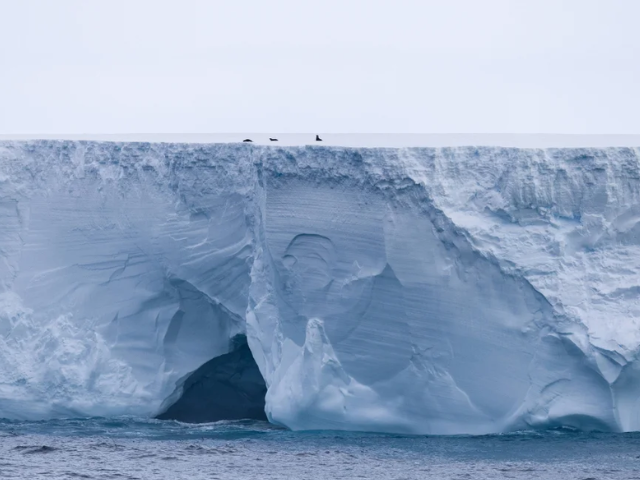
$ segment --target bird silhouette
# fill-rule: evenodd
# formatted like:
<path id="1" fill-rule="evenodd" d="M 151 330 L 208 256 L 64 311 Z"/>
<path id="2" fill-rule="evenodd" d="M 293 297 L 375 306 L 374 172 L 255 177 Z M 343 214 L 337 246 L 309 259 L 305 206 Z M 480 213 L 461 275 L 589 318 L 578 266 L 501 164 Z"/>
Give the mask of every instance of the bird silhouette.
<path id="1" fill-rule="evenodd" d="M 318 136 L 320 135 L 316 135 L 316 141 L 322 141 L 322 139 Z"/>
<path id="2" fill-rule="evenodd" d="M 243 142 L 254 142 L 250 139 L 244 139 Z"/>
<path id="3" fill-rule="evenodd" d="M 274 141 L 278 141 L 278 139 L 276 138 L 271 138 L 270 136 L 269 140 L 273 142 Z"/>

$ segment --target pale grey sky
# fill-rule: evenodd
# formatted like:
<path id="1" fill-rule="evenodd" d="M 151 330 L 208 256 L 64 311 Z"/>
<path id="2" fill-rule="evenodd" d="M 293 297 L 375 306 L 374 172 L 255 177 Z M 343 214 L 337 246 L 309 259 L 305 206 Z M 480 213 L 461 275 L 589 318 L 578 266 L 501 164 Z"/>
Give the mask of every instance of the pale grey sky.
<path id="1" fill-rule="evenodd" d="M 0 0 L 0 134 L 36 133 L 241 132 L 335 132 L 640 133 L 640 1 L 632 0 L 309 0 Z"/>

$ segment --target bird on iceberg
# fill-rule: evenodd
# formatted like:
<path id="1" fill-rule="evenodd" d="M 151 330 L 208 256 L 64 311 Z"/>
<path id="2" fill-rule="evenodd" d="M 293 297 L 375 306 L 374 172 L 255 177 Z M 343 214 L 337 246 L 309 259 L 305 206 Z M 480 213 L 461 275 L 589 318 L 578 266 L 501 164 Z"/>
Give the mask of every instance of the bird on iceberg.
<path id="1" fill-rule="evenodd" d="M 316 141 L 322 141 L 322 139 L 318 136 L 320 135 L 316 135 Z"/>

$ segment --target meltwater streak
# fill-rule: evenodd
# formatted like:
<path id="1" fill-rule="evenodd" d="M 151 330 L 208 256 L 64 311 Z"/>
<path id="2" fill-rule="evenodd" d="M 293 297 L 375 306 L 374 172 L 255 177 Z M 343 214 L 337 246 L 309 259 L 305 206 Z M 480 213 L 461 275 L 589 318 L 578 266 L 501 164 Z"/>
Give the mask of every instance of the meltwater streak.
<path id="1" fill-rule="evenodd" d="M 0 421 L 0 474 L 5 478 L 27 479 L 45 475 L 55 478 L 204 479 L 214 478 L 239 480 L 261 478 L 269 479 L 364 478 L 394 479 L 457 478 L 575 479 L 598 478 L 618 479 L 635 478 L 640 470 L 640 436 L 636 434 L 581 433 L 567 430 L 514 432 L 510 434 L 478 436 L 425 437 L 349 432 L 292 432 L 261 422 L 235 421 L 194 426 L 176 423 L 123 417 L 108 419 L 100 418 L 34 422 Z"/>
<path id="2" fill-rule="evenodd" d="M 428 434 L 484 433 L 567 426 L 585 430 L 640 431 L 640 370 L 637 357 L 640 346 L 640 162 L 636 148 L 525 149 L 488 147 L 410 148 L 278 147 L 235 144 L 177 144 L 32 141 L 0 143 L 0 416 L 27 420 L 75 416 L 154 415 L 185 377 L 211 359 L 229 352 L 229 339 L 243 333 L 268 388 L 265 410 L 270 421 L 296 430 L 323 429 Z"/>

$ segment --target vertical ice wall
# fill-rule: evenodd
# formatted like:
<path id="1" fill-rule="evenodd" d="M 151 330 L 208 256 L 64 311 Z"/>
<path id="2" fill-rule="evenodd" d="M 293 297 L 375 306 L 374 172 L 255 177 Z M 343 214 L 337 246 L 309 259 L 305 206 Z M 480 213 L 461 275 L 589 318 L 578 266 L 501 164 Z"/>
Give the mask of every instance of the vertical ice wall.
<path id="1" fill-rule="evenodd" d="M 1 295 L 0 408 L 5 416 L 33 417 L 66 414 L 153 413 L 179 380 L 210 359 L 228 351 L 228 338 L 246 330 L 251 351 L 268 385 L 266 412 L 272 421 L 294 428 L 330 428 L 432 433 L 478 433 L 561 425 L 609 430 L 640 430 L 638 378 L 638 205 L 640 181 L 638 155 L 635 149 L 586 149 L 560 150 L 480 148 L 428 149 L 273 148 L 238 145 L 109 144 L 62 142 L 4 143 L 0 149 Z"/>
<path id="2" fill-rule="evenodd" d="M 532 283 L 543 272 L 518 270 L 515 260 L 552 262 L 558 254 L 553 244 L 505 237 L 514 251 L 512 259 L 498 258 L 468 232 L 472 227 L 481 228 L 491 200 L 516 203 L 512 211 L 524 217 L 508 221 L 500 214 L 501 227 L 492 229 L 492 246 L 507 247 L 500 233 L 524 230 L 534 237 L 543 226 L 558 235 L 555 216 L 562 217 L 569 201 L 579 210 L 585 205 L 615 210 L 618 199 L 602 197 L 600 185 L 592 181 L 592 170 L 607 169 L 578 152 L 551 152 L 566 159 L 577 196 L 537 197 L 538 193 L 557 195 L 546 182 L 548 162 L 544 151 L 454 149 L 450 150 L 391 150 L 331 152 L 304 150 L 290 164 L 273 159 L 265 186 L 264 243 L 268 248 L 254 265 L 252 288 L 255 306 L 248 316 L 249 333 L 260 343 L 252 350 L 268 354 L 261 362 L 270 384 L 266 406 L 272 420 L 294 428 L 339 428 L 437 433 L 460 433 L 498 431 L 531 426 L 568 425 L 580 428 L 618 429 L 637 418 L 636 409 L 618 393 L 617 376 L 625 366 L 624 354 L 635 360 L 635 350 L 607 351 L 597 345 L 601 328 L 610 331 L 606 317 L 591 325 L 567 313 L 555 295 Z M 621 190 L 625 190 L 626 167 L 637 168 L 637 156 L 631 150 L 598 152 L 601 161 L 610 163 L 628 157 L 627 165 L 607 166 L 621 177 Z M 619 332 L 635 330 L 635 318 L 619 317 Z M 623 281 L 638 284 L 638 271 L 628 270 Z M 637 184 L 619 194 L 633 202 Z M 529 192 L 528 205 L 518 205 L 518 194 Z M 577 271 L 573 282 L 584 283 L 583 272 Z M 467 220 L 467 230 L 452 221 L 457 216 L 460 223 Z M 634 366 L 625 373 L 635 379 Z M 548 278 L 563 273 L 550 270 Z M 606 246 L 598 255 L 607 256 Z"/>
<path id="3" fill-rule="evenodd" d="M 150 414 L 174 390 L 176 381 L 215 356 L 228 352 L 230 337 L 243 331 L 253 238 L 248 227 L 242 181 L 228 182 L 243 169 L 232 159 L 210 154 L 203 148 L 59 142 L 4 144 L 1 153 L 0 209 L 3 213 L 0 309 L 0 416 L 35 418 L 59 415 Z"/>

